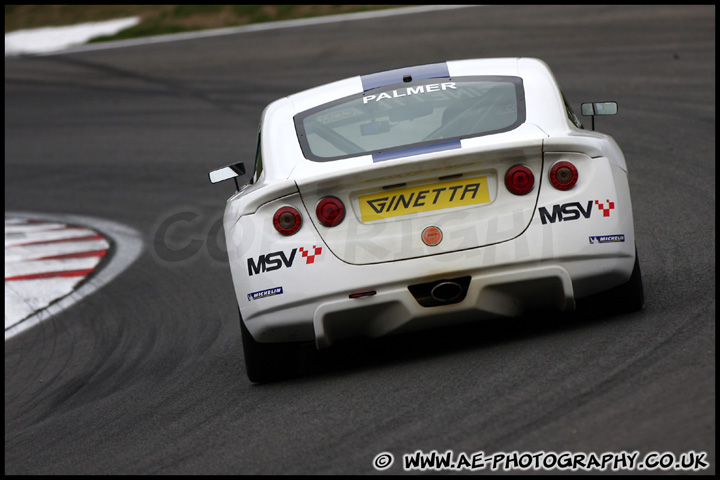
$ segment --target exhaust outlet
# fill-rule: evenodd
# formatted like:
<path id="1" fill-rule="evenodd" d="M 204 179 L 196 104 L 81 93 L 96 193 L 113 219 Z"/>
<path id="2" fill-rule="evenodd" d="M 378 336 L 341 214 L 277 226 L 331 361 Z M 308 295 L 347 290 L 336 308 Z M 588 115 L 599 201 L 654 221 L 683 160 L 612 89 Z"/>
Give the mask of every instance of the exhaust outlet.
<path id="1" fill-rule="evenodd" d="M 448 303 L 458 299 L 463 294 L 464 290 L 461 285 L 453 281 L 446 281 L 436 284 L 431 290 L 431 297 L 435 300 L 442 303 Z"/>
<path id="2" fill-rule="evenodd" d="M 435 307 L 444 306 L 460 302 L 464 300 L 468 290 L 471 278 L 470 276 L 456 278 L 439 280 L 422 284 L 418 284 L 407 286 L 410 292 L 421 306 L 426 307 Z"/>

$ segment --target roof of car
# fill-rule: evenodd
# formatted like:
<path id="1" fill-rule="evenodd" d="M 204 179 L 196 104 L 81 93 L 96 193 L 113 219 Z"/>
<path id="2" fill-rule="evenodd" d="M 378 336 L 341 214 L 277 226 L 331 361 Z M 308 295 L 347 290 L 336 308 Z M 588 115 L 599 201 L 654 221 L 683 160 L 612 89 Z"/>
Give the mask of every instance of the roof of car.
<path id="1" fill-rule="evenodd" d="M 457 60 L 438 63 L 406 67 L 352 77 L 323 85 L 290 95 L 288 99 L 292 102 L 297 113 L 334 100 L 383 86 L 402 83 L 405 77 L 411 76 L 413 80 L 437 77 L 476 76 L 495 75 L 520 76 L 526 84 L 526 90 L 530 86 L 532 92 L 541 91 L 544 96 L 557 89 L 557 85 L 549 68 L 545 62 L 537 59 L 520 57 L 521 58 L 504 58 Z M 555 101 L 562 102 L 558 94 Z"/>

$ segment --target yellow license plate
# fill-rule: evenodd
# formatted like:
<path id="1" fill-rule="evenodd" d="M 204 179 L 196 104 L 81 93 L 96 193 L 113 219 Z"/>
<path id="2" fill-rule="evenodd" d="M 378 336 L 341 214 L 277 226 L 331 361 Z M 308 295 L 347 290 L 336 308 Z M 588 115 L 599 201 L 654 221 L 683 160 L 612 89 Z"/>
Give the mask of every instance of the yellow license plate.
<path id="1" fill-rule="evenodd" d="M 365 195 L 358 197 L 362 221 L 365 222 L 422 212 L 472 205 L 482 204 L 490 202 L 486 176 L 454 180 L 438 183 L 396 189 Z"/>

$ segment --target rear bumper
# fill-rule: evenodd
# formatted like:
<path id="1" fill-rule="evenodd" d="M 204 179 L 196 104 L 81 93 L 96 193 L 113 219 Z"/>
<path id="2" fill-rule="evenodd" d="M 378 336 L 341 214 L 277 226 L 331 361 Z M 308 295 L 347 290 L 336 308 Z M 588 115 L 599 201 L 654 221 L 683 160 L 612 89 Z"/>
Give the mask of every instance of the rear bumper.
<path id="1" fill-rule="evenodd" d="M 238 296 L 244 320 L 248 329 L 258 342 L 314 341 L 318 348 L 328 347 L 338 339 L 353 337 L 378 337 L 391 334 L 492 318 L 517 316 L 526 311 L 542 308 L 556 308 L 563 311 L 575 309 L 575 299 L 599 292 L 626 282 L 630 277 L 634 261 L 634 249 L 610 256 L 534 262 L 490 268 L 482 267 L 447 270 L 444 274 L 428 275 L 419 273 L 438 267 L 435 259 L 432 266 L 426 258 L 412 267 L 397 264 L 392 272 L 384 265 L 368 266 L 354 266 L 328 261 L 303 283 L 301 279 L 285 278 L 282 294 L 260 299 L 247 300 L 247 295 Z M 448 304 L 437 303 L 433 306 L 423 306 L 422 298 L 409 290 L 412 285 L 469 277 L 462 300 Z M 311 281 L 313 290 L 305 288 Z"/>

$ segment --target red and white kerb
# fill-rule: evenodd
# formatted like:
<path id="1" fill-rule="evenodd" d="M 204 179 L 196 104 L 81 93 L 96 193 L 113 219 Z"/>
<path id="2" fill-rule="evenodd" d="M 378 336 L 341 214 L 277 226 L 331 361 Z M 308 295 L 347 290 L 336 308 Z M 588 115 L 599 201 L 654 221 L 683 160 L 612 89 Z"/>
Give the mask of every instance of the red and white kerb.
<path id="1" fill-rule="evenodd" d="M 12 218 L 5 218 L 5 330 L 71 292 L 98 267 L 110 248 L 110 242 L 101 234 L 85 227 L 53 222 Z"/>

